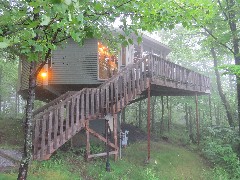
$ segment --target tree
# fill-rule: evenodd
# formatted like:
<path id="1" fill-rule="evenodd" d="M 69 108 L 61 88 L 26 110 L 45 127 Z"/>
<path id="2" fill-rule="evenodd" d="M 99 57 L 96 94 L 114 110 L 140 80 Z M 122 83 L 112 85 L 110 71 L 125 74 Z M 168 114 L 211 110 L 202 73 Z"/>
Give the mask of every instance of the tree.
<path id="1" fill-rule="evenodd" d="M 1 112 L 3 113 L 14 112 L 16 104 L 16 102 L 13 102 L 12 99 L 15 95 L 16 97 L 17 85 L 17 58 L 9 53 L 3 52 L 0 51 L 0 88 L 1 86 L 0 93 L 0 114 Z M 4 104 L 8 104 L 9 105 L 5 108 L 4 109 Z"/>
<path id="2" fill-rule="evenodd" d="M 226 50 L 231 53 L 234 59 L 235 64 L 238 68 L 240 64 L 240 54 L 239 43 L 240 39 L 239 28 L 238 30 L 240 16 L 238 12 L 240 11 L 240 3 L 236 0 L 216 0 L 214 1 L 202 0 L 200 1 L 182 1 L 179 3 L 175 3 L 178 9 L 178 13 L 186 14 L 186 17 L 190 17 L 194 22 L 193 26 L 204 29 L 207 34 L 209 39 L 222 46 Z M 239 135 L 240 137 L 240 79 L 237 75 L 237 96 L 238 104 L 237 109 L 238 113 Z M 202 13 L 202 15 L 199 14 Z"/>
<path id="3" fill-rule="evenodd" d="M 1 0 L 0 29 L 0 48 L 7 48 L 21 58 L 31 62 L 30 69 L 28 97 L 26 108 L 25 131 L 25 137 L 23 157 L 20 165 L 18 179 L 26 179 L 29 162 L 32 154 L 32 122 L 33 116 L 32 111 L 34 106 L 36 78 L 41 69 L 47 62 L 51 55 L 51 51 L 55 49 L 57 45 L 61 44 L 66 40 L 71 37 L 77 42 L 81 44 L 85 38 L 97 37 L 111 44 L 113 37 L 109 37 L 112 25 L 118 16 L 121 22 L 123 31 L 129 34 L 135 30 L 126 23 L 129 16 L 130 15 L 122 13 L 130 9 L 134 10 L 135 1 L 100 1 L 54 0 L 47 1 L 43 0 L 30 1 L 26 0 L 25 1 L 19 0 L 9 1 Z M 119 34 L 122 40 L 127 41 L 123 35 Z"/>

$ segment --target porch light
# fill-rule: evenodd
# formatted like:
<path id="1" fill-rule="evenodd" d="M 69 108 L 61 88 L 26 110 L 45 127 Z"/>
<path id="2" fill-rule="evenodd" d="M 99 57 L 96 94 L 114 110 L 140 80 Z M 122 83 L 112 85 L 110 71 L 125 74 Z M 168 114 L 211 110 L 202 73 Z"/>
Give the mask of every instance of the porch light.
<path id="1" fill-rule="evenodd" d="M 46 72 L 42 72 L 41 75 L 42 78 L 44 78 L 48 75 L 47 74 Z"/>

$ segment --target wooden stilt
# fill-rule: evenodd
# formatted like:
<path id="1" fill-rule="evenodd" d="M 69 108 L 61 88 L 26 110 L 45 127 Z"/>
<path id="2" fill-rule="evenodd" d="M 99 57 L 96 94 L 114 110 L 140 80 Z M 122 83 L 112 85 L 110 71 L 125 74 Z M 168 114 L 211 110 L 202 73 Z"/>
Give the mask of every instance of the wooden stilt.
<path id="1" fill-rule="evenodd" d="M 117 134 L 117 130 L 118 124 L 117 119 L 118 115 L 116 114 L 114 114 L 114 118 L 113 121 L 114 119 L 113 125 L 113 129 L 114 139 L 114 143 L 116 147 L 118 147 Z M 118 157 L 118 153 L 114 155 L 114 157 L 115 161 L 116 161 Z M 118 148 L 115 148 L 115 151 L 118 151 Z"/>
<path id="2" fill-rule="evenodd" d="M 88 131 L 89 127 L 89 120 L 86 120 L 86 125 L 85 123 L 86 129 L 85 127 L 86 131 L 86 160 L 88 161 L 89 160 L 90 150 L 90 140 L 89 129 Z"/>
<path id="3" fill-rule="evenodd" d="M 169 103 L 169 97 L 167 95 L 167 104 L 168 118 L 168 132 L 170 132 L 170 116 Z"/>
<path id="4" fill-rule="evenodd" d="M 148 104 L 148 110 L 147 108 L 148 112 L 147 110 L 148 118 L 148 163 L 150 159 L 150 134 L 151 122 L 149 121 L 151 121 L 150 102 L 151 101 L 150 94 L 150 82 L 149 80 L 148 84 L 149 82 L 148 87 L 149 85 L 148 90 L 148 102 L 147 106 Z"/>
<path id="5" fill-rule="evenodd" d="M 195 96 L 196 110 L 196 122 L 197 136 L 197 142 L 199 146 L 200 141 L 199 126 L 199 122 L 198 107 L 198 97 L 197 92 Z"/>

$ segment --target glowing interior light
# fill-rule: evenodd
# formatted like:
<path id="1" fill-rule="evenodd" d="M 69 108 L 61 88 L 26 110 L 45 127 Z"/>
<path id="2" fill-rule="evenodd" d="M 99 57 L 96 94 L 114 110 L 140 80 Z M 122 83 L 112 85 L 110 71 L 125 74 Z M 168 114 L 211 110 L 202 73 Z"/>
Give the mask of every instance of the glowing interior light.
<path id="1" fill-rule="evenodd" d="M 44 79 L 47 75 L 47 73 L 46 72 L 42 72 L 41 75 Z"/>

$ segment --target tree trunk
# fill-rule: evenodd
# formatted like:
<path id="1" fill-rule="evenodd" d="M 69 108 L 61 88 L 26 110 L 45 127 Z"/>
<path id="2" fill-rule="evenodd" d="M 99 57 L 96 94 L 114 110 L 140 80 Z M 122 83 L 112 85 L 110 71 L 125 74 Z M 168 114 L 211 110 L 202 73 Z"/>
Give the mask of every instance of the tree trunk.
<path id="1" fill-rule="evenodd" d="M 151 101 L 152 106 L 151 110 L 152 116 L 152 121 L 151 128 L 153 133 L 155 130 L 155 115 L 154 117 L 155 113 L 155 108 L 156 100 L 156 96 L 154 96 L 150 99 L 152 100 L 153 97 L 153 101 Z"/>
<path id="2" fill-rule="evenodd" d="M 2 87 L 2 75 L 3 67 L 0 67 L 0 87 Z M 0 91 L 0 114 L 2 111 L 2 96 Z"/>
<path id="3" fill-rule="evenodd" d="M 139 128 L 142 128 L 142 101 L 141 99 L 138 105 L 138 118 L 139 124 Z"/>
<path id="4" fill-rule="evenodd" d="M 30 161 L 32 157 L 32 139 L 33 123 L 32 125 L 33 117 L 33 112 L 35 96 L 36 77 L 35 74 L 36 67 L 36 63 L 34 60 L 32 63 L 31 61 L 30 68 L 29 83 L 28 96 L 26 108 L 26 116 L 24 124 L 25 125 L 24 144 L 24 149 L 22 158 L 19 169 L 18 180 L 24 180 L 27 178 L 28 168 Z"/>
<path id="5" fill-rule="evenodd" d="M 167 106 L 168 120 L 168 132 L 170 132 L 170 124 L 171 126 L 170 121 L 171 123 L 170 114 L 169 102 L 169 98 L 167 95 Z"/>
<path id="6" fill-rule="evenodd" d="M 164 105 L 163 96 L 161 96 L 161 101 L 162 113 L 160 127 L 160 134 L 163 134 L 164 128 Z"/>
<path id="7" fill-rule="evenodd" d="M 186 125 L 186 129 L 188 133 L 189 130 L 189 120 L 188 107 L 186 102 L 185 105 L 185 115 Z"/>
<path id="8" fill-rule="evenodd" d="M 240 42 L 237 26 L 236 16 L 239 12 L 236 11 L 234 6 L 236 6 L 235 1 L 233 0 L 229 0 L 228 8 L 229 21 L 228 21 L 230 29 L 232 33 L 232 40 L 234 55 L 235 65 L 240 65 L 239 47 L 239 40 Z M 236 78 L 237 80 L 237 93 L 238 107 L 237 105 L 238 116 L 239 134 L 240 137 L 240 77 L 237 76 Z"/>
<path id="9" fill-rule="evenodd" d="M 209 100 L 208 98 L 209 102 L 209 110 L 210 122 L 211 127 L 212 125 L 212 113 L 211 100 L 211 95 L 208 96 Z"/>
<path id="10" fill-rule="evenodd" d="M 218 70 L 218 64 L 217 57 L 214 47 L 211 48 L 211 53 L 213 58 L 214 64 L 214 68 L 217 82 L 217 86 L 219 94 L 219 95 L 224 106 L 227 116 L 228 123 L 230 127 L 233 127 L 234 125 L 234 123 L 230 108 L 230 105 L 227 99 L 226 98 L 225 94 L 223 92 L 222 86 L 220 78 L 220 74 Z"/>
<path id="11" fill-rule="evenodd" d="M 122 117 L 121 115 L 122 119 L 122 123 L 125 123 L 125 106 L 122 110 Z"/>
<path id="12" fill-rule="evenodd" d="M 215 122 L 218 127 L 220 124 L 220 122 L 218 114 L 218 104 L 217 106 L 214 102 L 214 109 L 215 119 L 216 121 Z"/>
<path id="13" fill-rule="evenodd" d="M 15 97 L 15 115 L 17 116 L 19 112 L 18 110 L 19 108 L 19 99 L 17 91 L 17 90 L 16 88 Z"/>
<path id="14" fill-rule="evenodd" d="M 189 107 L 189 137 L 192 142 L 195 143 L 193 132 L 193 124 L 192 113 L 192 109 L 193 108 Z"/>
<path id="15" fill-rule="evenodd" d="M 136 124 L 137 126 L 138 120 L 138 108 L 139 107 L 135 106 L 135 116 L 136 122 L 135 120 Z"/>

